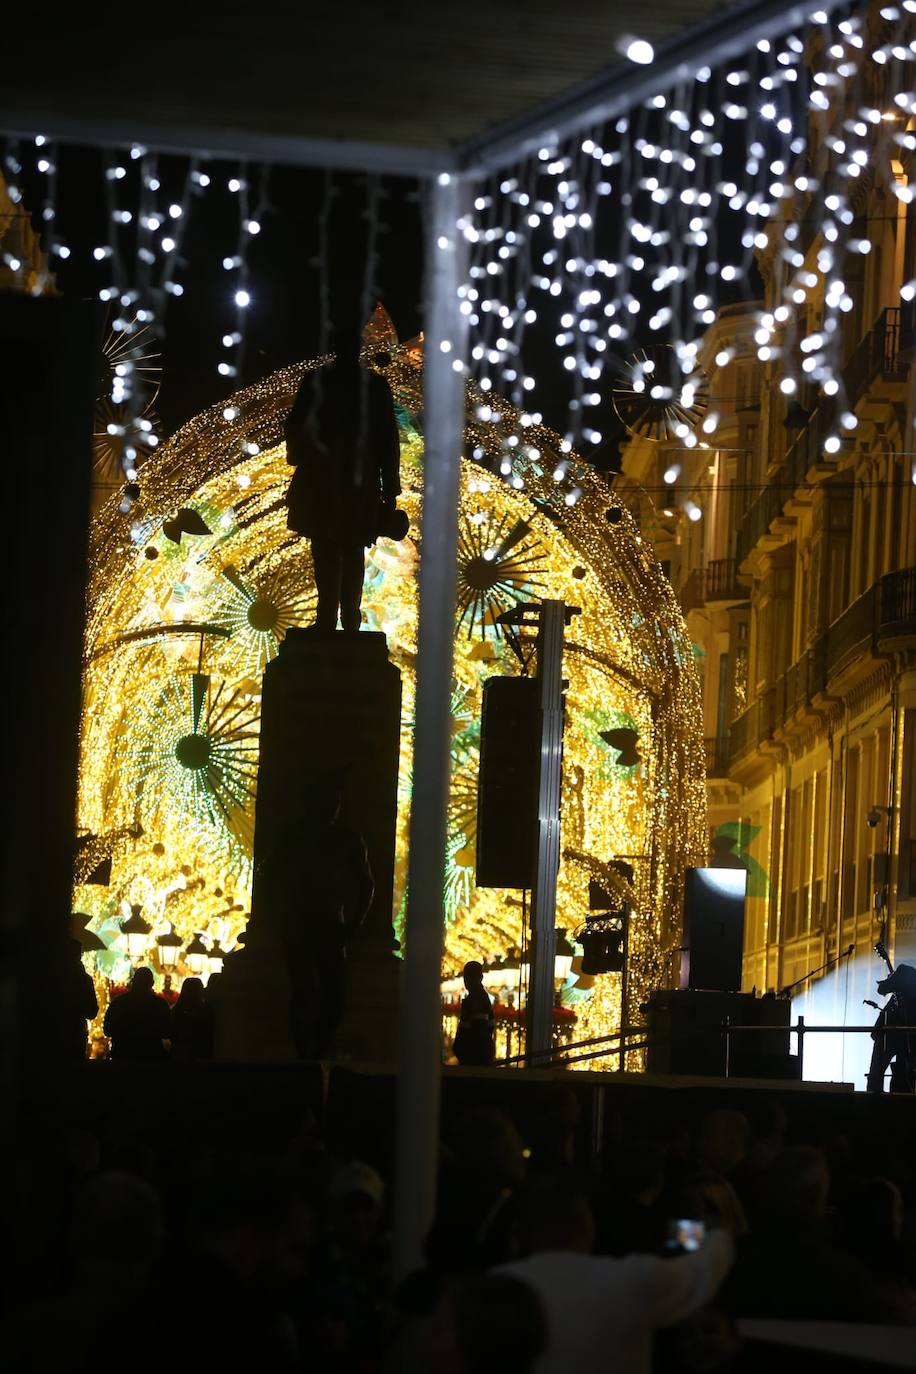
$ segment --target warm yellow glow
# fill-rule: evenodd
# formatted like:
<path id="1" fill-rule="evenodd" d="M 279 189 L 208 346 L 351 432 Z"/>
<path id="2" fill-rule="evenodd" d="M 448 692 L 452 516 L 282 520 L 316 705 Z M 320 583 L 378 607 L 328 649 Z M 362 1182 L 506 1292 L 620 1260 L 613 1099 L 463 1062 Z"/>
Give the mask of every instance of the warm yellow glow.
<path id="1" fill-rule="evenodd" d="M 227 422 L 223 403 L 190 421 L 141 471 L 141 502 L 126 516 L 112 500 L 96 516 L 92 537 L 79 805 L 80 830 L 113 835 L 111 886 L 76 886 L 73 909 L 92 914 L 92 927 L 110 945 L 122 899 L 141 900 L 152 928 L 150 947 L 173 926 L 185 949 L 198 930 L 231 954 L 249 916 L 253 799 L 247 789 L 247 761 L 257 745 L 261 673 L 289 625 L 310 623 L 314 599 L 308 546 L 288 535 L 283 495 L 289 476 L 281 426 L 305 368 L 284 370 L 232 398 Z M 520 435 L 512 472 L 525 480 L 520 491 L 468 457 L 461 480 L 462 585 L 470 589 L 457 611 L 445 974 L 457 975 L 466 959 L 499 959 L 521 940 L 519 893 L 475 889 L 473 867 L 479 720 L 483 681 L 494 672 L 518 672 L 518 664 L 493 620 L 515 598 L 553 597 L 582 608 L 569 629 L 564 675 L 568 681 L 558 922 L 573 940 L 587 913 L 589 877 L 605 878 L 608 861 L 626 855 L 636 871 L 630 952 L 633 1007 L 668 976 L 677 945 L 684 864 L 701 861 L 705 845 L 705 792 L 699 699 L 690 645 L 677 603 L 650 550 L 600 477 L 572 456 L 566 485 L 554 482 L 558 439 L 542 426 L 522 427 L 516 410 L 499 400 L 500 421 L 484 423 L 476 414 L 485 397 L 469 393 L 467 451 L 498 457 L 507 433 Z M 385 633 L 404 688 L 395 904 L 396 923 L 401 921 L 406 873 L 416 646 L 418 531 L 422 492 L 422 441 L 414 420 L 421 407 L 422 350 L 416 341 L 402 346 L 390 341 L 384 367 L 401 413 L 403 498 L 412 528 L 403 544 L 383 540 L 366 554 L 365 620 Z M 619 1024 L 620 977 L 584 978 L 576 959 L 562 995 L 576 1013 L 575 1039 L 609 1033 Z M 600 733 L 626 724 L 638 730 L 641 765 L 623 769 Z M 171 543 L 161 525 L 186 505 L 201 515 L 212 533 Z M 87 957 L 101 977 L 124 980 L 127 966 L 117 947 Z M 480 566 L 472 560 L 494 552 L 501 578 L 474 601 Z M 221 787 L 227 816 L 207 799 Z M 573 484 L 583 493 L 573 506 L 565 499 Z M 498 551 L 511 532 L 516 542 L 504 556 Z M 182 951 L 176 973 L 190 972 Z"/>

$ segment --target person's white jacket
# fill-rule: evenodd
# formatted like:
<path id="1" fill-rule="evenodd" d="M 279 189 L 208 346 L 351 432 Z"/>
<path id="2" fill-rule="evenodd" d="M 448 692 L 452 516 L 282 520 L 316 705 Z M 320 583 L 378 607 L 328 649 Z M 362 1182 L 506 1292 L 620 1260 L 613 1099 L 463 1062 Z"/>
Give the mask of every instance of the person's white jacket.
<path id="1" fill-rule="evenodd" d="M 511 1274 L 535 1290 L 545 1309 L 549 1330 L 549 1347 L 535 1366 L 536 1374 L 567 1374 L 571 1371 L 604 1368 L 619 1374 L 650 1374 L 653 1330 L 674 1324 L 703 1306 L 713 1296 L 733 1261 L 733 1244 L 727 1232 L 711 1231 L 697 1251 L 668 1259 L 638 1253 L 619 1259 L 567 1251 L 546 1251 L 501 1267 L 498 1272 Z"/>

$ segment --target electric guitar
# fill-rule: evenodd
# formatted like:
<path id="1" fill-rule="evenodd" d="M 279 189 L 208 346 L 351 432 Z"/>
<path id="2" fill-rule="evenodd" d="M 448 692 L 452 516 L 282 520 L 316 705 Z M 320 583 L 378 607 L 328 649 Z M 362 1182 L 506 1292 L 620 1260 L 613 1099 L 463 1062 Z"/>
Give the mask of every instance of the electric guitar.
<path id="1" fill-rule="evenodd" d="M 907 1024 L 905 1010 L 896 993 L 889 993 L 888 1002 L 880 1010 L 875 1026 L 875 1034 L 896 1024 Z M 892 976 L 895 970 L 886 946 L 880 938 L 874 945 L 874 951 L 884 963 L 888 971 L 888 976 Z M 873 1006 L 877 1004 L 870 1002 Z"/>

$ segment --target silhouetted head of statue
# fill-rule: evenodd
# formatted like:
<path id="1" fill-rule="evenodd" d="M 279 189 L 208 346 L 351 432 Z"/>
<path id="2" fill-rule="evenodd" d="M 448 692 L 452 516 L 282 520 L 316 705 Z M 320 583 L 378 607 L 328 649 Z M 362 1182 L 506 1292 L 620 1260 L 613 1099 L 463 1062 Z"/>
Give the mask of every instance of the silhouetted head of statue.
<path id="1" fill-rule="evenodd" d="M 152 970 L 148 967 L 143 966 L 137 969 L 133 975 L 131 987 L 134 991 L 143 992 L 147 992 L 152 990 L 154 985 L 154 976 Z"/>

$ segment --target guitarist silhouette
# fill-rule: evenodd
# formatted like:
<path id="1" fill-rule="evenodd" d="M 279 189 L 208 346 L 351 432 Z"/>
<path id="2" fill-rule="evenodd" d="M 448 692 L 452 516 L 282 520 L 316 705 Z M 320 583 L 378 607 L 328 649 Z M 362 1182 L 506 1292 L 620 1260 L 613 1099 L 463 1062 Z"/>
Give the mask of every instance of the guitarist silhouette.
<path id="1" fill-rule="evenodd" d="M 916 1037 L 905 1031 L 896 1031 L 894 1027 L 916 1025 L 916 969 L 906 964 L 899 965 L 895 971 L 883 940 L 879 940 L 873 948 L 888 968 L 888 977 L 876 982 L 879 995 L 889 996 L 889 1001 L 881 1008 L 872 1033 L 874 1044 L 867 1082 L 867 1092 L 884 1092 L 884 1073 L 891 1064 L 891 1092 L 913 1092 L 916 1073 L 916 1046 L 912 1043 Z M 866 999 L 868 1005 L 877 1005 Z"/>

